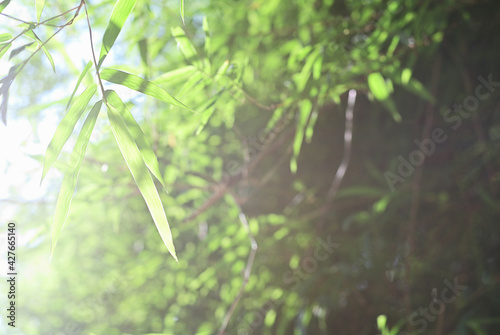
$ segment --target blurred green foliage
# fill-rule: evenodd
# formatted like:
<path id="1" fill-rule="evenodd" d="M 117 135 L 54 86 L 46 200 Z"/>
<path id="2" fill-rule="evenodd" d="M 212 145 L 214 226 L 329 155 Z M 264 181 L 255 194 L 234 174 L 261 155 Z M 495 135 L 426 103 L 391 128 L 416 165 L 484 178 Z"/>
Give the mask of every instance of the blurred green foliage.
<path id="1" fill-rule="evenodd" d="M 225 334 L 408 334 L 493 334 L 500 329 L 499 217 L 500 97 L 497 83 L 500 79 L 498 23 L 500 7 L 495 0 L 450 1 L 408 0 L 398 1 L 366 0 L 267 0 L 178 2 L 149 0 L 137 2 L 117 40 L 106 43 L 111 48 L 102 64 L 106 90 L 114 82 L 165 99 L 155 98 L 122 88 L 118 93 L 139 124 L 158 161 L 167 192 L 156 182 L 170 225 L 179 263 L 170 258 L 146 205 L 118 149 L 105 113 L 99 116 L 82 165 L 74 199 L 49 269 L 47 260 L 57 191 L 47 196 L 50 208 L 27 205 L 17 214 L 23 230 L 36 232 L 21 254 L 20 304 L 24 315 L 18 326 L 27 334 L 216 334 L 229 308 L 238 295 L 251 245 L 238 216 L 244 212 L 259 247 L 248 283 Z M 22 96 L 32 108 L 18 109 L 20 116 L 40 120 L 47 102 L 62 115 L 78 77 L 90 58 L 75 65 L 66 49 L 89 37 L 83 11 L 63 33 L 45 46 L 55 59 L 56 76 L 46 55 L 36 55 L 12 84 L 11 95 Z M 349 89 L 357 90 L 350 166 L 333 202 L 324 202 L 344 153 L 344 117 Z M 115 1 L 87 1 L 97 53 Z M 397 170 L 420 148 L 415 142 L 431 137 L 436 128 L 442 129 L 447 139 L 436 145 L 423 163 L 404 176 Z M 421 311 L 442 298 L 441 292 L 454 280 L 467 287 L 427 319 Z M 67 10 L 68 2 L 55 1 L 36 11 L 39 21 Z M 97 82 L 93 68 L 82 79 L 86 87 Z M 472 108 L 479 84 L 488 95 Z M 51 91 L 69 98 L 48 100 L 40 96 Z M 166 102 L 171 95 L 196 113 Z M 19 34 L 13 20 L 0 33 Z M 41 26 L 35 30 L 42 41 L 51 34 Z M 123 71 L 136 76 L 127 84 L 120 75 Z M 400 177 L 391 186 L 386 172 Z M 70 155 L 64 150 L 59 160 L 66 163 Z M 22 60 L 24 50 L 10 60 Z M 455 103 L 470 107 L 459 112 Z M 485 86 L 478 76 L 494 84 Z M 26 6 L 36 15 L 31 1 Z"/>

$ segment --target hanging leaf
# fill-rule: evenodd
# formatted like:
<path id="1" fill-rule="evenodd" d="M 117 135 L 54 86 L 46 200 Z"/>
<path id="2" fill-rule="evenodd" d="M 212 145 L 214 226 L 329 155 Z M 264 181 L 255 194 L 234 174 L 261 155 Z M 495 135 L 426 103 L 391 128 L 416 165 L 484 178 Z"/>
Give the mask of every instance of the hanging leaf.
<path id="1" fill-rule="evenodd" d="M 106 98 L 120 113 L 120 114 L 125 121 L 128 128 L 138 148 L 145 163 L 154 176 L 158 179 L 164 188 L 166 187 L 159 168 L 157 158 L 142 130 L 133 117 L 130 111 L 119 97 L 114 91 L 108 90 L 106 93 Z"/>
<path id="2" fill-rule="evenodd" d="M 103 42 L 101 48 L 97 69 L 98 71 L 103 62 L 116 40 L 125 22 L 135 6 L 136 0 L 118 0 L 116 3 L 112 13 L 107 27 L 103 37 Z"/>
<path id="3" fill-rule="evenodd" d="M 98 101 L 93 107 L 86 119 L 70 157 L 71 168 L 64 176 L 60 191 L 58 196 L 52 229 L 51 238 L 51 243 L 49 261 L 52 259 L 56 245 L 67 218 L 77 181 L 79 173 L 92 132 L 102 105 L 102 101 Z"/>
<path id="4" fill-rule="evenodd" d="M 9 50 L 12 45 L 13 44 L 9 42 L 9 43 L 0 44 L 0 59 L 2 58 L 5 53 Z"/>
<path id="5" fill-rule="evenodd" d="M 52 57 L 48 50 L 43 43 L 38 37 L 33 30 L 28 30 L 24 32 L 24 36 L 25 35 L 35 40 L 46 56 L 50 63 L 52 67 L 54 72 L 55 72 L 55 65 Z"/>
<path id="6" fill-rule="evenodd" d="M 77 98 L 58 126 L 54 135 L 46 151 L 42 176 L 41 181 L 43 181 L 44 177 L 58 157 L 64 145 L 67 141 L 88 104 L 90 100 L 96 92 L 97 88 L 97 84 L 92 84 Z"/>
<path id="7" fill-rule="evenodd" d="M 20 53 L 28 47 L 32 45 L 35 42 L 30 42 L 32 43 L 28 43 L 17 48 L 12 50 L 10 55 L 9 56 L 9 60 L 13 57 Z"/>
<path id="8" fill-rule="evenodd" d="M 0 43 L 7 42 L 5 41 L 10 41 L 12 39 L 12 35 L 9 33 L 2 33 L 4 34 L 0 34 Z"/>
<path id="9" fill-rule="evenodd" d="M 383 77 L 380 73 L 376 72 L 377 73 L 371 73 L 368 77 L 368 85 L 370 90 L 375 98 L 381 102 L 389 111 L 396 122 L 401 122 L 402 120 L 401 116 L 394 102 L 390 97 L 390 93 L 392 90 L 392 83 L 388 85 Z"/>
<path id="10" fill-rule="evenodd" d="M 147 167 L 135 142 L 127 126 L 118 109 L 108 102 L 107 105 L 107 111 L 112 131 L 122 154 L 129 169 L 146 203 L 154 221 L 162 239 L 168 250 L 177 262 L 177 258 L 170 229 L 161 200 Z"/>
<path id="11" fill-rule="evenodd" d="M 191 109 L 178 100 L 161 88 L 155 84 L 149 81 L 129 73 L 114 69 L 106 68 L 101 71 L 101 78 L 108 81 L 113 83 L 122 85 L 142 93 L 146 94 L 164 102 L 189 110 L 195 113 L 197 113 Z"/>
<path id="12" fill-rule="evenodd" d="M 68 109 L 71 104 L 72 101 L 75 94 L 78 89 L 81 82 L 85 76 L 92 66 L 92 61 L 89 61 L 85 67 L 84 68 L 78 79 L 74 89 L 66 106 L 66 109 Z"/>

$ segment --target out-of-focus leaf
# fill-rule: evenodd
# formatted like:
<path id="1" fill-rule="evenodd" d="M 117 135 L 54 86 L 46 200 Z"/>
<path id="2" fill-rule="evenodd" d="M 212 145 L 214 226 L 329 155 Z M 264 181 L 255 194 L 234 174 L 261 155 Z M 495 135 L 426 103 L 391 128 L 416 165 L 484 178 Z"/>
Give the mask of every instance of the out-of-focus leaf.
<path id="1" fill-rule="evenodd" d="M 110 121 L 111 128 L 118 145 L 127 165 L 146 203 L 163 241 L 170 253 L 177 262 L 177 258 L 170 229 L 161 200 L 147 167 L 144 162 L 140 152 L 126 124 L 119 111 L 113 105 L 108 102 L 107 107 L 108 117 Z"/>
<path id="2" fill-rule="evenodd" d="M 0 43 L 2 43 L 6 41 L 8 41 L 12 39 L 12 35 L 9 33 L 3 33 L 1 34 L 0 35 Z"/>
<path id="3" fill-rule="evenodd" d="M 35 2 L 36 14 L 37 18 L 37 22 L 40 22 L 41 15 L 43 11 L 45 2 L 45 0 L 36 0 Z"/>
<path id="4" fill-rule="evenodd" d="M 207 58 L 210 54 L 211 48 L 211 40 L 209 27 L 207 18 L 208 17 L 204 16 L 202 26 L 205 33 L 205 42 L 204 47 Z"/>
<path id="5" fill-rule="evenodd" d="M 18 65 L 15 65 L 9 69 L 9 71 L 8 75 L 0 80 L 1 85 L 0 90 L 0 96 L 4 96 L 2 98 L 2 102 L 0 106 L 0 112 L 3 123 L 6 125 L 6 120 L 7 108 L 9 93 L 10 86 L 12 83 L 17 74 Z"/>
<path id="6" fill-rule="evenodd" d="M 97 88 L 97 84 L 92 84 L 77 98 L 68 111 L 63 119 L 58 126 L 54 135 L 47 149 L 45 157 L 43 171 L 41 181 L 43 181 L 44 177 L 58 157 L 64 145 L 67 141 L 88 104 L 90 100 L 96 92 Z"/>
<path id="7" fill-rule="evenodd" d="M 5 9 L 10 2 L 10 0 L 4 0 L 6 1 L 2 1 L 0 4 L 0 13 Z"/>
<path id="8" fill-rule="evenodd" d="M 132 74 L 128 73 L 118 70 L 108 68 L 101 70 L 101 78 L 108 81 L 113 83 L 122 85 L 153 97 L 164 102 L 189 110 L 195 113 L 197 113 L 191 109 L 161 88 L 155 84 L 151 82 L 139 77 Z"/>
<path id="9" fill-rule="evenodd" d="M 215 110 L 215 103 L 219 97 L 221 93 L 221 92 L 212 97 L 209 101 L 208 101 L 199 109 L 201 113 L 200 120 L 200 124 L 196 132 L 196 135 L 199 135 L 205 126 Z"/>
<path id="10" fill-rule="evenodd" d="M 191 42 L 187 37 L 184 31 L 181 27 L 173 27 L 171 30 L 172 34 L 176 41 L 178 47 L 185 58 L 188 61 L 198 68 L 201 68 L 201 63 L 198 58 L 197 53 L 195 48 Z"/>
<path id="11" fill-rule="evenodd" d="M 25 35 L 35 40 L 46 56 L 50 63 L 52 67 L 54 72 L 55 72 L 55 65 L 53 59 L 51 55 L 47 49 L 43 44 L 43 43 L 38 37 L 33 30 L 28 30 L 24 32 L 24 36 Z"/>
<path id="12" fill-rule="evenodd" d="M 297 169 L 297 160 L 302 144 L 306 127 L 308 122 L 309 117 L 312 112 L 312 105 L 311 101 L 307 100 L 302 100 L 300 103 L 300 108 L 295 137 L 293 144 L 293 153 L 292 158 L 290 164 L 290 168 L 292 173 L 296 173 Z"/>
<path id="13" fill-rule="evenodd" d="M 114 91 L 108 90 L 106 93 L 106 98 L 120 113 L 120 114 L 125 121 L 128 128 L 138 148 L 145 163 L 154 176 L 160 181 L 164 188 L 165 184 L 159 168 L 157 158 L 143 132 L 124 103 Z"/>
<path id="14" fill-rule="evenodd" d="M 414 79 L 410 79 L 410 80 L 407 85 L 403 85 L 404 88 L 413 93 L 428 101 L 432 103 L 435 103 L 435 99 L 432 95 L 418 80 Z"/>
<path id="15" fill-rule="evenodd" d="M 94 105 L 86 119 L 73 150 L 70 159 L 71 168 L 64 176 L 61 188 L 58 196 L 51 235 L 51 243 L 49 261 L 52 259 L 56 245 L 67 218 L 77 181 L 81 165 L 83 161 L 90 137 L 92 132 L 102 105 L 102 101 L 99 101 Z"/>
<path id="16" fill-rule="evenodd" d="M 193 73 L 197 71 L 195 67 L 188 65 L 190 66 L 182 67 L 177 69 L 163 74 L 157 78 L 152 81 L 155 84 L 160 86 L 163 85 L 174 85 L 178 83 L 186 81 Z"/>
<path id="17" fill-rule="evenodd" d="M 392 86 L 387 84 L 383 77 L 380 73 L 376 72 L 377 73 L 371 73 L 368 77 L 368 85 L 370 90 L 375 98 L 381 102 L 389 111 L 396 122 L 401 122 L 402 120 L 400 113 L 398 111 L 394 101 L 390 98 L 390 94 Z"/>
<path id="18" fill-rule="evenodd" d="M 66 109 L 68 109 L 71 104 L 72 101 L 75 94 L 78 89 L 81 82 L 85 76 L 92 66 L 92 61 L 89 61 L 86 66 L 85 66 L 78 79 L 74 89 L 67 104 Z"/>
<path id="19" fill-rule="evenodd" d="M 411 69 L 407 68 L 404 68 L 401 74 L 401 82 L 403 85 L 407 85 L 411 78 L 412 74 L 412 73 Z"/>
<path id="20" fill-rule="evenodd" d="M 389 96 L 389 91 L 387 87 L 386 83 L 383 77 L 380 73 L 376 72 L 377 73 L 371 73 L 368 77 L 368 84 L 371 92 L 376 99 L 381 101 L 387 99 Z"/>
<path id="21" fill-rule="evenodd" d="M 116 3 L 111 15 L 109 22 L 103 37 L 103 42 L 101 47 L 97 70 L 100 68 L 105 58 L 109 52 L 116 40 L 125 22 L 135 6 L 136 0 L 118 0 Z"/>
<path id="22" fill-rule="evenodd" d="M 311 76 L 312 72 L 313 65 L 314 65 L 317 58 L 320 53 L 320 48 L 313 50 L 307 58 L 307 59 L 300 73 L 297 74 L 293 76 L 295 82 L 297 87 L 297 92 L 302 92 L 305 88 L 308 81 Z"/>
<path id="23" fill-rule="evenodd" d="M 9 60 L 10 59 L 18 54 L 24 50 L 29 46 L 30 46 L 35 42 L 30 42 L 32 43 L 28 43 L 17 48 L 12 50 L 9 56 Z"/>

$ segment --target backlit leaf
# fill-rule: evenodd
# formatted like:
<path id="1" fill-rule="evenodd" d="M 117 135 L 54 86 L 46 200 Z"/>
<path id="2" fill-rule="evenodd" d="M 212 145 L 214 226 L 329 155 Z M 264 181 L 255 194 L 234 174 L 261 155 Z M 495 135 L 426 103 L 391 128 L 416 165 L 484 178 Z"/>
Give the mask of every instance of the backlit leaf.
<path id="1" fill-rule="evenodd" d="M 41 15 L 44 8 L 45 0 L 36 0 L 35 2 L 36 14 L 37 18 L 37 22 L 40 22 Z"/>
<path id="2" fill-rule="evenodd" d="M 58 157 L 64 145 L 67 141 L 88 104 L 90 100 L 96 92 L 97 88 L 97 84 L 92 84 L 76 99 L 58 126 L 54 135 L 47 149 L 45 157 L 43 171 L 41 180 L 42 182 L 46 174 Z"/>
<path id="3" fill-rule="evenodd" d="M 0 4 L 0 13 L 5 9 L 10 2 L 10 0 L 4 0 L 6 1 L 2 1 Z"/>
<path id="4" fill-rule="evenodd" d="M 109 90 L 106 95 L 106 99 L 117 109 L 124 120 L 132 136 L 134 141 L 137 145 L 143 159 L 145 163 L 154 176 L 159 180 L 164 187 L 166 187 L 162 177 L 156 155 L 153 151 L 147 139 L 142 130 L 133 117 L 133 116 L 126 106 L 116 93 L 116 92 Z"/>
<path id="5" fill-rule="evenodd" d="M 149 81 L 129 73 L 114 69 L 106 68 L 101 71 L 101 78 L 110 82 L 117 84 L 119 84 L 148 95 L 161 101 L 195 112 L 161 88 L 152 82 Z"/>
<path id="6" fill-rule="evenodd" d="M 92 66 L 92 61 L 89 61 L 83 70 L 78 79 L 74 89 L 67 104 L 66 109 L 68 109 L 71 104 L 72 101 L 75 94 L 78 89 L 81 82 L 85 76 Z"/>
<path id="7" fill-rule="evenodd" d="M 67 218 L 77 181 L 79 173 L 92 132 L 102 105 L 102 101 L 98 101 L 93 107 L 86 119 L 73 150 L 70 159 L 71 168 L 64 176 L 61 188 L 58 196 L 52 229 L 51 238 L 51 242 L 49 262 L 53 255 L 58 240 Z"/>
<path id="8" fill-rule="evenodd" d="M 147 167 L 144 162 L 140 152 L 124 120 L 120 114 L 119 110 L 108 102 L 107 105 L 107 111 L 112 131 L 122 154 L 129 169 L 146 203 L 163 241 L 173 258 L 177 261 L 177 258 L 170 229 L 161 200 Z"/>
<path id="9" fill-rule="evenodd" d="M 116 40 L 125 22 L 135 6 L 136 0 L 118 0 L 116 3 L 112 13 L 107 27 L 103 37 L 103 42 L 101 48 L 97 69 L 99 69 Z"/>

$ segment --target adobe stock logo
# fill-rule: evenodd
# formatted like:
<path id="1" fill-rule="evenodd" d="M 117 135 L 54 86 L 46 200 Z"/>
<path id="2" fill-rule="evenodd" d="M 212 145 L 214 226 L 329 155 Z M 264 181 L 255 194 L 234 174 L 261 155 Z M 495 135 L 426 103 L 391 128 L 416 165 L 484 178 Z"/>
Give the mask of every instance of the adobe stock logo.
<path id="1" fill-rule="evenodd" d="M 395 191 L 395 186 L 399 183 L 404 183 L 406 179 L 412 176 L 416 167 L 421 165 L 425 162 L 425 157 L 433 154 L 436 148 L 436 144 L 442 144 L 449 138 L 444 130 L 440 128 L 434 128 L 431 132 L 431 137 L 422 140 L 416 139 L 413 141 L 418 148 L 410 153 L 407 159 L 400 155 L 398 157 L 399 164 L 397 168 L 397 173 L 386 171 L 384 176 L 391 191 Z M 464 119 L 468 118 L 479 108 L 480 102 L 488 99 L 498 86 L 500 88 L 500 82 L 494 82 L 490 73 L 487 80 L 481 76 L 476 77 L 480 83 L 476 87 L 474 91 L 474 95 L 470 95 L 465 98 L 462 103 L 454 103 L 453 108 L 445 111 L 443 115 L 444 122 L 448 124 L 452 130 L 458 129 L 461 125 Z"/>
<path id="2" fill-rule="evenodd" d="M 445 310 L 445 304 L 449 304 L 456 301 L 457 297 L 461 295 L 461 291 L 467 290 L 467 286 L 458 284 L 457 277 L 452 284 L 448 279 L 443 280 L 446 287 L 443 289 L 438 297 L 437 290 L 433 288 L 433 295 L 432 300 L 426 309 L 421 307 L 417 310 L 415 310 L 409 315 L 408 320 L 411 325 L 416 327 L 416 332 L 421 333 L 426 330 L 429 322 L 433 322 L 438 318 L 435 316 L 442 314 Z M 409 335 L 406 331 L 398 334 L 401 335 Z"/>

